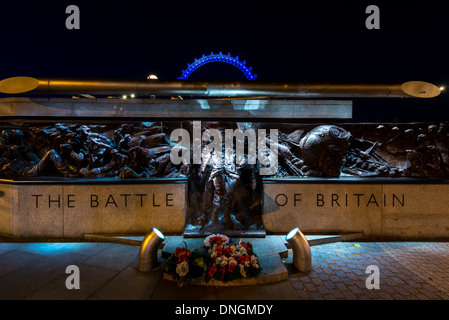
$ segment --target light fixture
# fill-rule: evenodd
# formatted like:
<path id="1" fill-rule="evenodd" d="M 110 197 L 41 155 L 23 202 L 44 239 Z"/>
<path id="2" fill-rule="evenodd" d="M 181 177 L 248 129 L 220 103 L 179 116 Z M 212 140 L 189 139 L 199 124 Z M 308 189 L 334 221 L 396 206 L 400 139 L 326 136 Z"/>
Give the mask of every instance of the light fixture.
<path id="1" fill-rule="evenodd" d="M 440 91 L 444 91 L 445 90 L 445 86 L 441 86 L 439 87 Z"/>
<path id="2" fill-rule="evenodd" d="M 153 80 L 158 79 L 157 75 L 153 74 L 149 74 L 151 75 L 148 75 L 147 79 L 155 79 Z"/>
<path id="3" fill-rule="evenodd" d="M 134 93 L 130 95 L 131 98 L 135 98 L 135 94 Z"/>
<path id="4" fill-rule="evenodd" d="M 138 270 L 142 272 L 147 272 L 153 270 L 157 265 L 157 253 L 159 248 L 163 241 L 164 241 L 165 237 L 161 231 L 153 227 L 151 232 L 145 236 L 140 247 L 139 256 L 139 261 Z"/>
<path id="5" fill-rule="evenodd" d="M 127 96 L 125 95 L 122 96 L 123 99 L 127 99 Z"/>
<path id="6" fill-rule="evenodd" d="M 290 231 L 287 235 L 285 239 L 290 245 L 293 252 L 293 263 L 295 267 L 299 270 L 303 272 L 308 272 L 312 270 L 311 250 L 308 242 L 303 233 L 297 227 Z"/>

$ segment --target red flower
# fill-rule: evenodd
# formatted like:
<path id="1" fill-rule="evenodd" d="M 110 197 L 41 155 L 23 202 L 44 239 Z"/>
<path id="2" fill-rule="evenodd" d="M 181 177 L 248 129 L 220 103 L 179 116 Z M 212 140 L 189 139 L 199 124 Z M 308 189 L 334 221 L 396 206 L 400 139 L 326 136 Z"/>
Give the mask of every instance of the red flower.
<path id="1" fill-rule="evenodd" d="M 215 236 L 210 239 L 210 243 L 214 243 L 218 245 L 218 246 L 222 245 L 223 241 L 223 239 L 222 238 L 218 236 Z"/>
<path id="2" fill-rule="evenodd" d="M 252 250 L 251 247 L 249 247 L 246 249 L 248 254 L 251 254 Z"/>
<path id="3" fill-rule="evenodd" d="M 237 265 L 236 263 L 229 263 L 228 266 L 228 272 L 231 273 L 232 273 Z"/>
<path id="4" fill-rule="evenodd" d="M 191 253 L 189 249 L 185 248 L 177 247 L 174 252 L 174 256 L 178 258 L 178 262 L 188 261 L 188 260 L 191 255 Z"/>
<path id="5" fill-rule="evenodd" d="M 230 248 L 228 247 L 224 250 L 224 254 L 228 257 L 230 257 L 232 253 Z"/>
<path id="6" fill-rule="evenodd" d="M 209 278 L 212 278 L 217 271 L 217 266 L 216 268 L 215 264 L 211 265 L 210 265 L 208 269 L 208 273 L 207 274 Z"/>
<path id="7" fill-rule="evenodd" d="M 221 281 L 224 277 L 226 272 L 227 267 L 226 269 L 226 266 L 223 266 L 222 268 L 221 266 L 218 272 L 219 279 L 221 279 Z"/>
<path id="8" fill-rule="evenodd" d="M 239 255 L 238 262 L 240 264 L 244 264 L 246 260 L 247 261 L 251 261 L 251 257 L 249 255 L 245 254 L 240 256 Z"/>

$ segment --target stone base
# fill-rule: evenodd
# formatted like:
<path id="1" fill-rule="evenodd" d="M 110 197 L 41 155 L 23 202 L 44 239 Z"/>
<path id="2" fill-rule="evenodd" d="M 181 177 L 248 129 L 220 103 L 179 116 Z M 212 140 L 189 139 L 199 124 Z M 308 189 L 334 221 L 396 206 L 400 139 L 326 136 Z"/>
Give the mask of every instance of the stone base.
<path id="1" fill-rule="evenodd" d="M 264 179 L 263 190 L 263 224 L 267 233 L 286 233 L 298 226 L 302 232 L 307 234 L 316 233 L 362 233 L 369 239 L 407 240 L 418 239 L 422 240 L 433 239 L 449 240 L 449 182 L 445 180 L 401 178 L 347 178 L 341 177 L 337 179 L 302 178 Z"/>
<path id="2" fill-rule="evenodd" d="M 259 264 L 262 268 L 261 274 L 256 277 L 244 279 L 240 279 L 224 282 L 213 279 L 207 282 L 201 277 L 194 279 L 192 285 L 209 286 L 241 286 L 260 285 L 283 281 L 288 278 L 288 271 L 282 260 L 288 257 L 288 250 L 283 236 L 267 236 L 264 238 L 244 238 L 241 240 L 245 242 L 249 241 L 252 243 L 254 251 L 257 255 Z M 177 247 L 184 247 L 184 241 L 189 249 L 193 250 L 203 245 L 203 239 L 195 238 L 185 238 L 181 236 L 171 236 L 164 242 L 164 246 L 162 250 L 162 258 L 169 258 Z M 164 279 L 176 281 L 174 277 L 168 274 L 164 274 Z M 241 239 L 231 237 L 234 243 L 238 243 Z"/>
<path id="3" fill-rule="evenodd" d="M 266 234 L 265 230 L 227 230 L 217 229 L 211 230 L 191 229 L 187 229 L 187 227 L 184 231 L 184 238 L 204 238 L 210 234 L 219 233 L 225 234 L 232 238 L 234 237 L 236 238 L 240 237 L 241 238 L 265 238 Z"/>
<path id="4" fill-rule="evenodd" d="M 244 228 L 241 223 L 237 221 L 234 216 L 231 216 L 231 229 L 223 223 L 222 219 L 219 219 L 216 224 L 197 225 L 187 224 L 184 231 L 184 237 L 189 238 L 203 238 L 211 234 L 218 233 L 226 234 L 230 237 L 261 238 L 265 237 L 266 233 L 263 226 L 252 225 L 248 228 Z"/>
<path id="5" fill-rule="evenodd" d="M 40 178 L 25 180 L 0 180 L 0 237 L 19 239 L 81 239 L 86 234 L 135 234 L 148 233 L 152 227 L 156 227 L 166 234 L 181 234 L 185 226 L 186 194 L 186 179 L 136 179 L 131 181 L 113 178 L 89 180 L 85 179 L 52 179 L 44 180 Z"/>
<path id="6" fill-rule="evenodd" d="M 204 277 L 199 277 L 194 279 L 190 285 L 207 286 L 221 287 L 242 286 L 261 285 L 283 281 L 288 278 L 288 272 L 286 268 L 282 262 L 280 256 L 270 255 L 260 258 L 259 259 L 259 263 L 262 268 L 262 270 L 259 276 L 250 278 L 233 280 L 225 282 L 214 279 L 212 279 L 207 282 L 205 281 Z M 163 276 L 164 279 L 172 281 L 176 281 L 176 279 L 171 275 L 164 273 Z"/>

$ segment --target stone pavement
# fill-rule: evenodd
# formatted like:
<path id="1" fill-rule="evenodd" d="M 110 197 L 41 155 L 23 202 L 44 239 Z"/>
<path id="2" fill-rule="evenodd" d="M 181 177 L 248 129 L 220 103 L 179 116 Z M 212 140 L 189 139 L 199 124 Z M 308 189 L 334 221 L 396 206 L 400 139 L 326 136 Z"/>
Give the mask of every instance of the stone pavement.
<path id="1" fill-rule="evenodd" d="M 330 299 L 353 300 L 367 299 L 386 300 L 394 299 L 439 300 L 449 300 L 449 243 L 443 242 L 340 242 L 317 245 L 311 247 L 313 259 L 313 271 L 307 274 L 298 272 L 291 264 L 291 255 L 285 261 L 289 274 L 288 280 L 267 285 L 240 287 L 210 287 L 188 286 L 178 288 L 176 283 L 163 279 L 161 272 L 157 270 L 149 273 L 142 273 L 137 270 L 139 246 L 100 242 L 56 243 L 36 243 L 0 243 L 0 300 L 68 300 L 72 299 L 81 300 L 203 300 L 296 300 L 300 299 L 315 300 Z M 65 282 L 69 274 L 65 272 L 68 265 L 77 265 L 80 270 L 80 289 L 66 289 Z M 366 289 L 366 279 L 371 275 L 364 272 L 369 264 L 379 267 L 379 289 Z"/>
<path id="2" fill-rule="evenodd" d="M 313 261 L 313 271 L 308 274 L 294 274 L 289 278 L 296 290 L 299 299 L 307 299 L 320 300 L 324 299 L 359 300 L 445 300 L 449 299 L 449 243 L 443 242 L 340 242 L 311 247 Z M 366 270 L 369 265 L 377 266 L 379 271 L 379 288 L 367 289 L 366 280 L 373 272 Z"/>

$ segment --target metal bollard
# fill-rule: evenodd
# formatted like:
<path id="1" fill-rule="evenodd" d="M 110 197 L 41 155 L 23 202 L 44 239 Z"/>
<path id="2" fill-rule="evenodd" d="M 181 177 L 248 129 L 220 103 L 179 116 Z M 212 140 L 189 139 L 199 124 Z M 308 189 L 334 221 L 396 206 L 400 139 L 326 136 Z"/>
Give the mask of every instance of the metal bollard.
<path id="1" fill-rule="evenodd" d="M 290 245 L 293 251 L 293 263 L 295 267 L 299 270 L 303 272 L 308 272 L 312 270 L 312 265 L 311 252 L 310 247 L 307 240 L 304 235 L 299 229 L 300 228 L 295 228 L 288 233 L 285 239 Z"/>
<path id="2" fill-rule="evenodd" d="M 163 241 L 164 241 L 165 237 L 162 232 L 153 227 L 151 232 L 145 236 L 140 247 L 139 256 L 139 261 L 138 270 L 142 272 L 148 272 L 154 269 L 158 265 L 157 260 L 157 253 L 160 246 Z"/>

